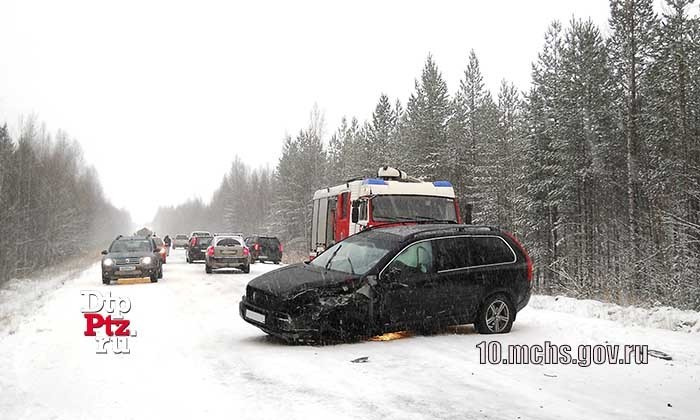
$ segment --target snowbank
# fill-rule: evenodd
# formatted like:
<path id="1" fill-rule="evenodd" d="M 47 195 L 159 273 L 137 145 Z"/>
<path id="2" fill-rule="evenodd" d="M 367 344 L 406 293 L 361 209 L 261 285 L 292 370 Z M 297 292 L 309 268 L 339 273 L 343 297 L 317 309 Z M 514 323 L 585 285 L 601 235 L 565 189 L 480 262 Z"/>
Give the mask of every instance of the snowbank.
<path id="1" fill-rule="evenodd" d="M 582 300 L 561 296 L 556 296 L 533 295 L 529 303 L 530 308 L 541 309 L 567 313 L 585 317 L 615 321 L 621 324 L 686 332 L 700 333 L 700 312 L 688 310 L 681 310 L 666 306 L 650 308 L 643 308 L 631 306 L 624 307 L 619 305 L 592 300 Z"/>
<path id="2" fill-rule="evenodd" d="M 34 278 L 12 279 L 0 285 L 0 335 L 14 334 L 23 322 L 22 318 L 35 312 L 47 299 L 52 293 L 58 289 L 67 281 L 83 275 L 94 275 L 94 265 L 91 265 L 87 270 L 82 263 L 76 265 L 82 268 L 65 271 L 60 269 L 52 270 L 46 270 Z"/>

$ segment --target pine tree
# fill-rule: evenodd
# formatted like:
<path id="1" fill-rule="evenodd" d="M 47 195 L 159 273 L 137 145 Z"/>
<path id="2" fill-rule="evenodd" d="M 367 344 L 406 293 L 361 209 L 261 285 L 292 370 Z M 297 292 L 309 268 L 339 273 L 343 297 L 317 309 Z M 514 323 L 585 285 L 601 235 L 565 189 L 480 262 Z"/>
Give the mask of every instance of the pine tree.
<path id="1" fill-rule="evenodd" d="M 639 282 L 638 277 L 640 254 L 639 222 L 642 218 L 641 209 L 646 203 L 641 186 L 643 171 L 641 158 L 644 153 L 644 140 L 641 136 L 640 127 L 644 113 L 642 106 L 642 92 L 646 87 L 647 72 L 652 61 L 657 33 L 656 29 L 657 21 L 651 0 L 610 0 L 611 16 L 609 22 L 612 33 L 609 42 L 610 55 L 616 79 L 622 93 L 620 106 L 624 113 L 624 133 L 626 144 L 627 221 L 629 232 L 628 242 L 633 249 L 631 254 L 630 275 L 635 282 Z"/>
<path id="2" fill-rule="evenodd" d="M 410 97 L 407 108 L 407 130 L 408 140 L 407 148 L 413 156 L 421 156 L 421 158 L 408 162 L 410 172 L 416 176 L 435 179 L 446 176 L 444 163 L 449 152 L 447 146 L 447 125 L 450 115 L 450 106 L 447 86 L 431 55 L 429 55 L 424 66 L 420 81 L 416 80 L 415 85 L 415 91 Z"/>

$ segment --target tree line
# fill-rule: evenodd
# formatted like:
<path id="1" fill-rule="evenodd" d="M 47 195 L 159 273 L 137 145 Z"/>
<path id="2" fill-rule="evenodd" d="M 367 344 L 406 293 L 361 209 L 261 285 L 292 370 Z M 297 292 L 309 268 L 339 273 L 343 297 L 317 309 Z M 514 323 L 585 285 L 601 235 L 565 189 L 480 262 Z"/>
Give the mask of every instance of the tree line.
<path id="1" fill-rule="evenodd" d="M 127 231 L 132 227 L 129 214 L 112 206 L 105 198 L 95 170 L 83 161 L 80 146 L 63 131 L 51 133 L 32 116 L 22 121 L 17 135 L 14 139 L 6 123 L 0 126 L 0 237 L 3 241 L 0 251 L 0 282 L 13 278 L 25 277 L 40 269 L 53 266 L 66 260 L 96 249 L 121 232 Z"/>
<path id="2" fill-rule="evenodd" d="M 532 65 L 531 86 L 524 92 L 505 80 L 494 96 L 487 88 L 476 52 L 470 51 L 458 90 L 451 94 L 434 58 L 430 54 L 406 104 L 382 94 L 368 122 L 346 117 L 327 140 L 321 113 L 314 111 L 309 126 L 284 140 L 282 153 L 274 170 L 249 168 L 237 158 L 209 205 L 196 201 L 161 209 L 155 221 L 178 220 L 188 227 L 193 212 L 227 230 L 268 231 L 305 251 L 310 231 L 311 196 L 316 189 L 356 177 L 372 175 L 380 165 L 396 166 L 415 176 L 452 181 L 460 202 L 473 204 L 473 222 L 503 226 L 521 238 L 535 260 L 537 290 L 542 293 L 564 293 L 577 297 L 590 297 L 624 303 L 666 304 L 700 310 L 700 27 L 695 0 L 665 0 L 661 15 L 655 13 L 652 0 L 610 0 L 609 37 L 590 20 L 573 18 L 566 26 L 554 21 L 545 32 L 543 46 Z"/>

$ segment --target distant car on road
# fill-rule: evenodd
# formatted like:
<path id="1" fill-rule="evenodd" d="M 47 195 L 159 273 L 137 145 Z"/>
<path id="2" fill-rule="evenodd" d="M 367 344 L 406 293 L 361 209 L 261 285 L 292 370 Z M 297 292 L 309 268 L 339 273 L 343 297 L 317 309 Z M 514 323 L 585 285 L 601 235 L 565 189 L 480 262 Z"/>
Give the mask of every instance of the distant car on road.
<path id="1" fill-rule="evenodd" d="M 189 238 L 186 234 L 176 234 L 173 240 L 173 249 L 180 248 L 186 248 Z"/>
<path id="2" fill-rule="evenodd" d="M 165 246 L 164 242 L 162 238 L 156 236 L 152 236 L 151 239 L 152 239 L 154 243 L 154 247 L 159 249 L 159 255 L 163 264 L 167 264 L 167 250 Z"/>
<path id="3" fill-rule="evenodd" d="M 199 237 L 203 236 L 206 237 L 210 237 L 212 236 L 210 232 L 206 231 L 194 231 L 190 233 L 189 239 L 190 239 L 194 237 Z"/>
<path id="4" fill-rule="evenodd" d="M 211 245 L 207 249 L 205 259 L 205 270 L 209 275 L 214 270 L 225 268 L 237 268 L 245 273 L 250 273 L 250 253 L 248 247 L 245 246 L 243 238 L 239 236 L 215 236 L 212 241 Z"/>
<path id="5" fill-rule="evenodd" d="M 249 236 L 245 241 L 251 252 L 251 262 L 259 261 L 263 262 L 270 261 L 276 264 L 280 263 L 282 259 L 283 247 L 278 238 L 273 236 Z"/>
<path id="6" fill-rule="evenodd" d="M 120 236 L 113 241 L 108 250 L 102 250 L 103 255 L 101 264 L 102 280 L 104 284 L 110 284 L 111 281 L 121 278 L 149 277 L 152 282 L 156 282 L 163 276 L 162 265 L 162 261 L 160 257 L 160 250 L 151 238 L 131 236 Z"/>
<path id="7" fill-rule="evenodd" d="M 446 224 L 417 225 L 369 229 L 349 237 L 328 248 L 311 262 L 291 265 L 263 274 L 250 282 L 239 306 L 240 317 L 268 333 L 292 341 L 318 341 L 328 337 L 348 338 L 373 335 L 409 329 L 430 332 L 446 326 L 472 323 L 481 334 L 506 333 L 510 331 L 517 312 L 527 305 L 531 294 L 532 263 L 525 249 L 511 234 L 494 227 Z"/>
<path id="8" fill-rule="evenodd" d="M 187 263 L 191 263 L 195 261 L 205 260 L 205 255 L 207 249 L 211 243 L 213 238 L 211 235 L 207 236 L 201 235 L 193 235 L 191 239 L 187 248 L 186 257 Z"/>

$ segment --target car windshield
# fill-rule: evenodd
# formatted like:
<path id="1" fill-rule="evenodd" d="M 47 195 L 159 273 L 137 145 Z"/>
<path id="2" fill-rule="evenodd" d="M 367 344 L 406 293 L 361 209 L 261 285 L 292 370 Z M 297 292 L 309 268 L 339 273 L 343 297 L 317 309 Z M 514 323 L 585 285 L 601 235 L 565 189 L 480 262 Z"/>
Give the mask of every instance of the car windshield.
<path id="1" fill-rule="evenodd" d="M 350 274 L 364 275 L 371 269 L 394 247 L 397 242 L 395 235 L 377 234 L 370 233 L 350 237 L 336 244 L 329 248 L 312 261 L 311 265 L 328 270 L 338 271 Z"/>
<path id="2" fill-rule="evenodd" d="M 109 251 L 112 253 L 128 253 L 147 252 L 151 252 L 151 245 L 149 240 L 120 240 L 114 242 L 111 246 Z"/>
<path id="3" fill-rule="evenodd" d="M 445 197 L 406 195 L 381 195 L 372 198 L 372 219 L 375 221 L 403 221 L 407 220 L 426 221 L 442 221 L 457 222 L 454 199 Z"/>

